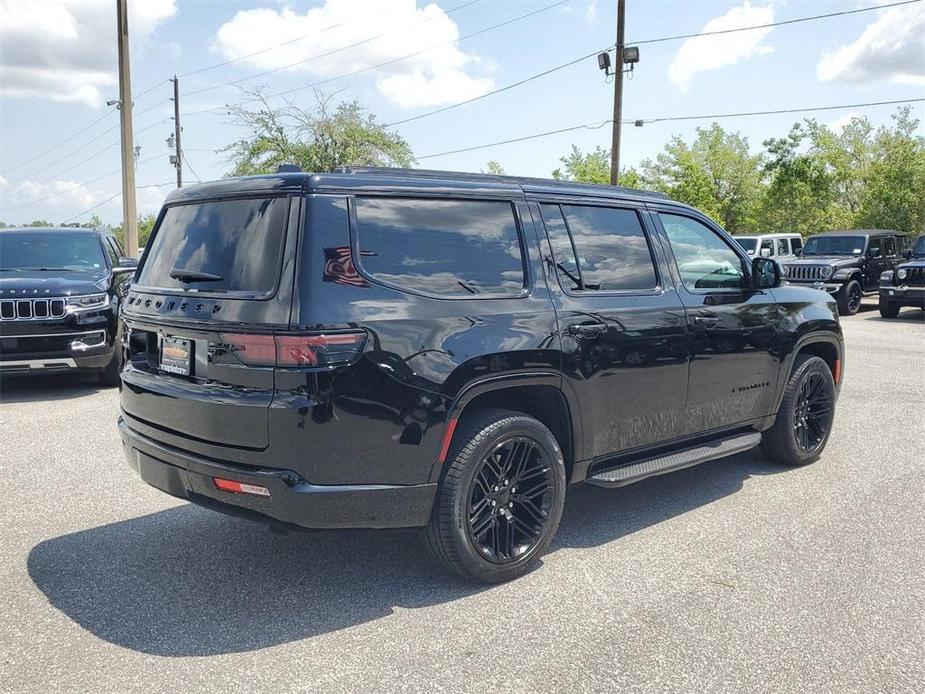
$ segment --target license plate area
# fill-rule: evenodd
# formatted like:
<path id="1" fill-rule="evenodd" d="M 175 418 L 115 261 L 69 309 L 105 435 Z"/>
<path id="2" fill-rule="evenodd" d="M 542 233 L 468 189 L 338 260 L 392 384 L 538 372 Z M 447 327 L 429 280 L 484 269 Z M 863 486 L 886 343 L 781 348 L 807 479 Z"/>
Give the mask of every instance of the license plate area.
<path id="1" fill-rule="evenodd" d="M 189 339 L 166 336 L 162 339 L 160 354 L 160 369 L 168 373 L 185 376 L 189 376 L 192 352 L 192 341 Z"/>

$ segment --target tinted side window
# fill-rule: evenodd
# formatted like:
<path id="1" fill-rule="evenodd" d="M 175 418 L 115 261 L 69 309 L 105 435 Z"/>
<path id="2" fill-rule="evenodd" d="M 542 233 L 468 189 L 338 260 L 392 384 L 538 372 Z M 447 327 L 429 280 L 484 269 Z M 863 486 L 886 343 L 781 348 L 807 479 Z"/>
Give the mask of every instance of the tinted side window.
<path id="1" fill-rule="evenodd" d="M 883 256 L 891 256 L 895 255 L 894 237 L 885 237 L 883 240 Z"/>
<path id="2" fill-rule="evenodd" d="M 789 255 L 788 239 L 785 238 L 777 240 L 777 255 Z"/>
<path id="3" fill-rule="evenodd" d="M 357 231 L 360 250 L 360 262 L 364 271 L 374 278 L 397 287 L 445 297 L 470 297 L 476 295 L 516 297 L 522 292 L 525 280 L 521 245 L 512 207 L 510 202 L 411 199 L 397 198 L 357 198 L 355 202 Z"/>
<path id="4" fill-rule="evenodd" d="M 769 257 L 774 255 L 773 245 L 772 240 L 766 239 L 761 241 L 760 255 L 762 256 Z"/>
<path id="5" fill-rule="evenodd" d="M 541 209 L 542 215 L 552 249 L 555 263 L 561 286 L 572 291 L 579 291 L 582 285 L 579 271 L 571 239 L 560 209 L 558 205 L 548 204 L 542 204 Z"/>
<path id="6" fill-rule="evenodd" d="M 796 254 L 797 251 L 802 250 L 803 244 L 801 239 L 795 238 L 791 238 L 791 245 L 793 253 Z"/>
<path id="7" fill-rule="evenodd" d="M 561 210 L 574 247 L 573 254 L 569 243 L 559 240 L 554 245 L 554 253 L 557 245 L 562 258 L 567 258 L 566 264 L 577 268 L 582 290 L 596 291 L 621 290 L 647 290 L 657 287 L 657 276 L 648 243 L 637 213 L 633 210 L 575 205 L 562 205 Z M 554 226 L 551 235 L 556 236 L 562 232 Z M 557 253 L 556 262 L 562 262 Z"/>
<path id="8" fill-rule="evenodd" d="M 116 245 L 114 239 L 108 237 L 104 237 L 104 247 L 113 267 L 118 266 L 118 259 L 121 254 Z"/>
<path id="9" fill-rule="evenodd" d="M 693 289 L 731 288 L 739 289 L 746 287 L 746 277 L 741 258 L 717 233 L 699 221 L 684 216 L 660 213 L 659 216 L 669 239 L 682 280 L 686 287 Z"/>
<path id="10" fill-rule="evenodd" d="M 873 257 L 881 257 L 881 244 L 882 240 L 879 238 L 871 238 L 868 245 L 868 253 Z"/>

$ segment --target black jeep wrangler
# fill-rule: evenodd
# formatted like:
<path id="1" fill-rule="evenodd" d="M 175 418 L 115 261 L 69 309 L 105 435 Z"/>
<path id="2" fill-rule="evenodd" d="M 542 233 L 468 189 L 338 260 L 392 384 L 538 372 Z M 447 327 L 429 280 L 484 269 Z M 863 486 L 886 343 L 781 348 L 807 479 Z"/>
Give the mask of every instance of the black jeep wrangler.
<path id="1" fill-rule="evenodd" d="M 417 170 L 354 169 L 330 174 L 289 173 L 208 183 L 174 191 L 162 209 L 123 312 L 127 352 L 122 378 L 120 430 L 128 463 L 146 482 L 177 497 L 286 528 L 420 528 L 436 558 L 469 579 L 496 582 L 520 575 L 536 563 L 556 533 L 569 483 L 616 487 L 762 445 L 769 458 L 793 466 L 817 460 L 831 431 L 843 360 L 843 342 L 834 300 L 813 288 L 782 284 L 776 261 L 748 255 L 709 218 L 664 196 L 615 187 Z"/>
<path id="2" fill-rule="evenodd" d="M 787 262 L 784 267 L 788 283 L 809 285 L 827 291 L 836 298 L 840 315 L 854 315 L 859 311 L 863 297 L 877 295 L 881 276 L 888 270 L 892 270 L 902 257 L 906 247 L 906 236 L 900 232 L 888 230 L 854 230 L 823 233 L 809 237 L 798 260 Z"/>
<path id="3" fill-rule="evenodd" d="M 898 314 L 901 307 L 913 307 L 925 310 L 925 236 L 920 236 L 916 241 L 912 249 L 906 253 L 907 261 L 899 264 L 892 270 L 885 271 L 880 278 L 879 311 L 884 318 L 895 318 Z"/>

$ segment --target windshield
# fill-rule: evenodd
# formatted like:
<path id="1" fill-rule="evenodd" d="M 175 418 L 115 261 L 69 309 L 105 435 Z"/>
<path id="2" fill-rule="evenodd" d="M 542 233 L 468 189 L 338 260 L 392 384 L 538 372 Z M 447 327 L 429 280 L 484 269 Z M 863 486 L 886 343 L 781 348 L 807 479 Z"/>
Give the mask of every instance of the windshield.
<path id="1" fill-rule="evenodd" d="M 913 248 L 913 256 L 917 258 L 925 258 L 925 236 L 920 236 L 917 240 Z"/>
<path id="2" fill-rule="evenodd" d="M 0 232 L 0 271 L 23 270 L 51 271 L 56 270 L 97 270 L 106 267 L 100 242 L 95 234 L 76 232 L 49 232 L 39 231 L 9 232 Z"/>
<path id="3" fill-rule="evenodd" d="M 828 237 L 812 237 L 806 242 L 802 256 L 859 255 L 863 253 L 865 246 L 865 236 L 830 236 Z"/>
<path id="4" fill-rule="evenodd" d="M 734 237 L 735 241 L 747 252 L 750 254 L 754 254 L 757 244 L 757 238 Z"/>

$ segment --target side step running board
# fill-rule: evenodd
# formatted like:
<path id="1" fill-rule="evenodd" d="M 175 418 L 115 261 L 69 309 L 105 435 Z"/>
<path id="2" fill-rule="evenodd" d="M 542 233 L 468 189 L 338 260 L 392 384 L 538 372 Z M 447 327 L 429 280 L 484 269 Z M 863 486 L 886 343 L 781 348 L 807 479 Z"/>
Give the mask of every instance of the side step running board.
<path id="1" fill-rule="evenodd" d="M 629 463 L 594 473 L 586 479 L 588 483 L 604 487 L 617 487 L 627 485 L 655 475 L 663 474 L 746 451 L 758 445 L 761 440 L 761 433 L 754 432 L 718 440 L 703 445 L 674 452 L 666 455 Z"/>

